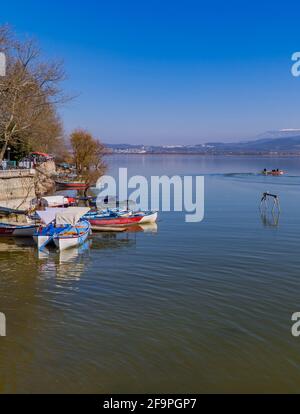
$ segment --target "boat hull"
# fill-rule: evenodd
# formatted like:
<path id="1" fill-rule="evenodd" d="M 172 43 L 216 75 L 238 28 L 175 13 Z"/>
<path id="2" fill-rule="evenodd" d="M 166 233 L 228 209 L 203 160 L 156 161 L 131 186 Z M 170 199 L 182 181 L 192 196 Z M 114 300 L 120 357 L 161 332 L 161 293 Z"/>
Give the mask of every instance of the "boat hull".
<path id="1" fill-rule="evenodd" d="M 92 226 L 92 227 L 115 226 L 126 226 L 139 224 L 154 223 L 157 221 L 158 215 L 157 213 L 149 213 L 151 214 L 139 215 L 134 215 L 127 217 L 108 217 L 90 218 L 88 219 Z"/>
<path id="2" fill-rule="evenodd" d="M 156 212 L 148 215 L 143 216 L 140 222 L 138 223 L 141 224 L 149 224 L 156 223 L 156 222 L 158 218 L 158 213 Z"/>
<path id="3" fill-rule="evenodd" d="M 65 230 L 63 229 L 56 229 L 51 222 L 48 226 L 42 227 L 42 226 L 34 233 L 33 238 L 39 250 L 41 250 L 45 247 L 49 245 L 51 243 L 53 243 L 53 239 L 55 232 L 59 232 Z"/>
<path id="4" fill-rule="evenodd" d="M 67 236 L 63 234 L 64 233 L 57 235 L 54 236 L 53 239 L 55 245 L 60 251 L 76 247 L 84 243 L 87 239 L 90 233 L 90 226 L 88 226 L 85 231 L 78 234 L 79 235 Z"/>
<path id="5" fill-rule="evenodd" d="M 0 229 L 0 235 L 3 236 L 12 236 L 14 231 L 14 228 L 12 227 L 7 227 L 1 226 Z"/>
<path id="6" fill-rule="evenodd" d="M 37 226 L 31 226 L 29 227 L 24 227 L 16 228 L 13 234 L 14 237 L 32 237 L 34 234 L 37 228 Z"/>
<path id="7" fill-rule="evenodd" d="M 50 236 L 38 235 L 35 234 L 33 237 L 34 240 L 37 245 L 37 246 L 39 250 L 48 245 L 51 239 L 51 237 Z"/>
<path id="8" fill-rule="evenodd" d="M 84 183 L 68 182 L 64 182 L 56 181 L 56 185 L 60 187 L 62 187 L 68 189 L 87 189 L 88 187 L 88 185 Z"/>
<path id="9" fill-rule="evenodd" d="M 279 171 L 263 171 L 262 174 L 266 176 L 282 176 L 286 173 L 285 172 L 281 170 Z"/>
<path id="10" fill-rule="evenodd" d="M 32 237 L 34 234 L 37 228 L 37 226 L 15 226 L 7 224 L 2 224 L 4 225 L 0 225 L 0 236 L 9 237 Z"/>

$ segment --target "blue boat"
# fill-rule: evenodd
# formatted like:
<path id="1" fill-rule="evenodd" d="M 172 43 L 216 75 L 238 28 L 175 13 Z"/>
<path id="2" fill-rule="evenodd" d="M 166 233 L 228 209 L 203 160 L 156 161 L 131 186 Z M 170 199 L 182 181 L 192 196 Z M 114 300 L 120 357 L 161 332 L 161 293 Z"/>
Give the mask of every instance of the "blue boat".
<path id="1" fill-rule="evenodd" d="M 59 250 L 63 250 L 83 244 L 88 237 L 91 231 L 90 222 L 81 219 L 90 210 L 87 208 L 71 207 L 67 209 L 48 209 L 44 211 L 37 212 L 43 223 L 34 235 L 34 239 L 38 246 L 38 249 L 41 250 L 52 242 Z"/>

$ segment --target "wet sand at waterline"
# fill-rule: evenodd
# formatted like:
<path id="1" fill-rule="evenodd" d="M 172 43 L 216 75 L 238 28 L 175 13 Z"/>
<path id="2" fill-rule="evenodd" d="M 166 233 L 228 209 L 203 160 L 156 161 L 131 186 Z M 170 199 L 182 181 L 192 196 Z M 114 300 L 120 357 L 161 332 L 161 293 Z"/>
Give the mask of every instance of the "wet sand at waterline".
<path id="1" fill-rule="evenodd" d="M 0 393 L 24 392 L 92 393 L 251 392 L 297 392 L 300 381 L 300 339 L 291 336 L 291 314 L 300 310 L 300 261 L 299 248 L 300 226 L 300 161 L 296 158 L 209 157 L 186 156 L 116 156 L 107 158 L 113 174 L 121 167 L 128 167 L 129 174 L 160 175 L 205 175 L 205 219 L 202 223 L 186 224 L 183 213 L 161 213 L 157 229 L 119 234 L 95 234 L 90 241 L 79 249 L 58 253 L 52 251 L 47 255 L 38 255 L 33 242 L 24 240 L 14 241 L 0 238 L 0 311 L 7 315 L 7 338 L 0 338 Z M 280 194 L 282 211 L 279 217 L 259 214 L 259 197 L 265 190 Z M 264 177 L 255 174 L 264 168 L 288 170 L 289 175 L 282 177 Z"/>

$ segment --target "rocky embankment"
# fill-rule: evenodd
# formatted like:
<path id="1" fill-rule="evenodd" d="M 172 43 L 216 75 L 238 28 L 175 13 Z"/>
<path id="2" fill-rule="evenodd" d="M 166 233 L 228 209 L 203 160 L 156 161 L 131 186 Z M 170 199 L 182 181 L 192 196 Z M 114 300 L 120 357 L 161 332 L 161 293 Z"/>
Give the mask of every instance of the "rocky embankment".
<path id="1" fill-rule="evenodd" d="M 54 180 L 56 172 L 56 167 L 54 161 L 49 161 L 40 165 L 36 168 L 35 181 L 35 192 L 36 196 L 39 196 L 44 195 L 54 190 L 55 188 L 55 182 Z"/>
<path id="2" fill-rule="evenodd" d="M 24 170 L 0 171 L 0 205 L 5 207 L 16 208 L 28 208 L 31 200 L 37 196 L 42 196 L 54 190 L 55 186 L 54 178 L 56 173 L 56 167 L 54 161 L 49 161 L 39 165 L 36 169 Z"/>

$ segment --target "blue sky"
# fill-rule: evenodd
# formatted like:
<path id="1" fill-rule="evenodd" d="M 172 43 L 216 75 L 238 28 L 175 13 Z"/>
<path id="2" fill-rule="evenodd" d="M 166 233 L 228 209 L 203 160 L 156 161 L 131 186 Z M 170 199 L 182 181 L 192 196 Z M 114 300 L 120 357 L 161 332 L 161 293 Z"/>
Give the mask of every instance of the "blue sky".
<path id="1" fill-rule="evenodd" d="M 79 95 L 61 111 L 67 133 L 78 126 L 88 129 L 105 142 L 118 143 L 122 142 L 156 144 L 199 143 L 211 141 L 229 141 L 252 137 L 267 130 L 286 128 L 300 128 L 300 78 L 291 77 L 291 54 L 300 50 L 300 34 L 299 25 L 300 5 L 295 1 L 280 2 L 260 1 L 174 1 L 108 1 L 97 0 L 74 1 L 58 0 L 31 1 L 16 1 L 1 3 L 1 22 L 11 24 L 21 37 L 26 34 L 37 39 L 47 57 L 64 59 L 68 78 L 64 86 L 68 93 Z"/>

